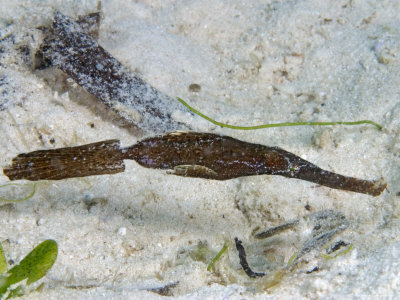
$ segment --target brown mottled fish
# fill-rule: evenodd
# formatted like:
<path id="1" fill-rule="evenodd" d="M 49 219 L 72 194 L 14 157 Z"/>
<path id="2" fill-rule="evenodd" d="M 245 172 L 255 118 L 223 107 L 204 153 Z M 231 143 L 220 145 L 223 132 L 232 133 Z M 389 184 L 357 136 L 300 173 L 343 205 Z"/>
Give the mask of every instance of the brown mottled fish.
<path id="1" fill-rule="evenodd" d="M 225 180 L 245 176 L 269 174 L 305 180 L 333 188 L 367 194 L 375 196 L 379 195 L 386 189 L 386 184 L 379 180 L 366 180 L 348 177 L 324 170 L 313 164 L 291 153 L 279 148 L 244 142 L 233 138 L 209 133 L 187 132 L 176 132 L 159 136 L 147 138 L 130 147 L 120 148 L 118 140 L 111 140 L 75 147 L 71 147 L 48 150 L 42 150 L 21 154 L 13 159 L 11 167 L 6 168 L 2 171 L 11 180 L 24 179 L 36 181 L 49 179 L 56 180 L 67 178 L 106 174 L 112 174 L 124 171 L 124 159 L 132 159 L 144 167 L 158 169 L 173 170 L 172 174 L 188 177 L 195 177 L 218 180 Z"/>

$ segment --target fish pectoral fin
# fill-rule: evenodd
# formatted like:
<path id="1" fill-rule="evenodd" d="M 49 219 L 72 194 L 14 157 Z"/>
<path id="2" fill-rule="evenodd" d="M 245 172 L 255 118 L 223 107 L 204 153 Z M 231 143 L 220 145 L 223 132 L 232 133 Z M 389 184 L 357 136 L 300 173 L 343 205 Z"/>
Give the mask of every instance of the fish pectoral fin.
<path id="1" fill-rule="evenodd" d="M 218 178 L 218 174 L 213 170 L 204 166 L 198 165 L 181 165 L 174 167 L 173 171 L 167 172 L 170 174 L 186 177 L 194 177 L 210 179 L 214 179 Z"/>

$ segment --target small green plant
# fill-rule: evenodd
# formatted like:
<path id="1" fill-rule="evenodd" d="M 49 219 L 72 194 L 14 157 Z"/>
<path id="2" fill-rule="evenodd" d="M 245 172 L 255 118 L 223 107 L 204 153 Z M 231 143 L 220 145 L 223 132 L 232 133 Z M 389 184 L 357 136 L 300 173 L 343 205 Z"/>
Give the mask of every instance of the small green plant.
<path id="1" fill-rule="evenodd" d="M 45 240 L 33 249 L 26 257 L 22 259 L 20 263 L 7 271 L 7 265 L 5 255 L 0 243 L 0 299 L 8 299 L 24 295 L 25 294 L 24 285 L 19 285 L 13 288 L 12 286 L 26 279 L 26 286 L 27 286 L 41 279 L 52 267 L 57 257 L 58 249 L 57 243 L 53 240 Z"/>

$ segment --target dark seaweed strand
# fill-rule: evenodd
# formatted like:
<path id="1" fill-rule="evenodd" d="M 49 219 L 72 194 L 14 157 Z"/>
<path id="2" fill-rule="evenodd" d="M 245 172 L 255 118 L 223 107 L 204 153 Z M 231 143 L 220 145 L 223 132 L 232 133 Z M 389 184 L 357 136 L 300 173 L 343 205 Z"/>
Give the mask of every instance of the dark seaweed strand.
<path id="1" fill-rule="evenodd" d="M 257 239 L 264 239 L 270 237 L 274 235 L 282 232 L 288 229 L 292 229 L 293 228 L 297 225 L 299 224 L 299 220 L 294 220 L 296 221 L 289 222 L 279 226 L 273 227 L 265 231 L 258 233 L 254 236 Z"/>
<path id="2" fill-rule="evenodd" d="M 241 241 L 236 237 L 235 236 L 235 241 L 236 249 L 238 250 L 239 254 L 240 263 L 243 269 L 248 276 L 252 278 L 261 277 L 265 276 L 265 273 L 260 273 L 252 271 L 248 264 L 244 247 L 242 245 L 242 241 Z"/>
<path id="3" fill-rule="evenodd" d="M 329 248 L 326 249 L 326 253 L 329 254 L 330 254 L 338 250 L 343 247 L 345 247 L 349 245 L 349 243 L 347 243 L 342 240 L 341 240 L 337 242 Z"/>
<path id="4" fill-rule="evenodd" d="M 168 297 L 174 296 L 172 289 L 176 287 L 179 283 L 179 281 L 171 283 L 165 285 L 165 286 L 154 288 L 147 289 L 147 291 L 153 292 L 163 296 L 170 296 Z"/>
<path id="5" fill-rule="evenodd" d="M 188 128 L 186 126 L 173 120 L 171 116 L 173 112 L 183 109 L 178 102 L 154 88 L 143 80 L 127 70 L 122 64 L 105 50 L 88 34 L 84 31 L 80 25 L 61 13 L 56 12 L 53 26 L 42 47 L 44 58 L 48 60 L 66 73 L 85 89 L 115 111 L 129 122 L 134 124 L 144 131 L 160 133 Z"/>

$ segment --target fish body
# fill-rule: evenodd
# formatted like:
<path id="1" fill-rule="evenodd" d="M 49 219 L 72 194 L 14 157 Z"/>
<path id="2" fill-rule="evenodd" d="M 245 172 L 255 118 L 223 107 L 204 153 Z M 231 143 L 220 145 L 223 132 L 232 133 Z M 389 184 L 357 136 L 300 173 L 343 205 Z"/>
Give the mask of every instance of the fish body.
<path id="1" fill-rule="evenodd" d="M 160 136 L 148 138 L 126 149 L 124 158 L 136 160 L 141 165 L 148 168 L 165 169 L 174 169 L 173 174 L 188 177 L 196 177 L 220 180 L 225 180 L 239 177 L 268 174 L 300 179 L 312 182 L 333 188 L 374 195 L 378 195 L 386 188 L 386 184 L 380 181 L 364 180 L 341 175 L 322 169 L 294 154 L 280 148 L 245 142 L 231 137 L 209 133 L 187 132 L 175 132 Z"/>
<path id="2" fill-rule="evenodd" d="M 225 180 L 245 176 L 268 174 L 277 174 L 281 175 L 282 171 L 290 167 L 290 162 L 285 159 L 281 153 L 282 149 L 244 142 L 227 136 L 223 136 L 209 133 L 185 132 L 175 132 L 166 135 L 155 137 L 145 139 L 127 149 L 125 158 L 134 160 L 144 167 L 160 169 L 174 169 L 177 175 L 186 175 L 181 171 L 185 170 L 190 174 L 190 172 L 197 172 L 198 177 L 221 180 Z"/>
<path id="3" fill-rule="evenodd" d="M 12 180 L 22 179 L 35 180 L 41 180 L 48 179 L 57 180 L 66 178 L 118 173 L 123 172 L 125 168 L 123 160 L 128 159 L 134 160 L 143 167 L 157 169 L 167 169 L 173 174 L 181 176 L 220 180 L 226 180 L 245 176 L 264 175 L 277 175 L 304 180 L 333 188 L 378 196 L 386 188 L 386 184 L 379 180 L 366 180 L 345 176 L 324 170 L 294 154 L 277 147 L 273 147 L 245 142 L 234 138 L 210 133 L 190 132 L 174 132 L 163 135 L 147 138 L 129 147 L 120 148 L 117 140 L 105 141 L 81 146 L 47 150 L 42 150 L 21 154 L 14 158 L 11 166 L 3 170 L 4 174 Z"/>

